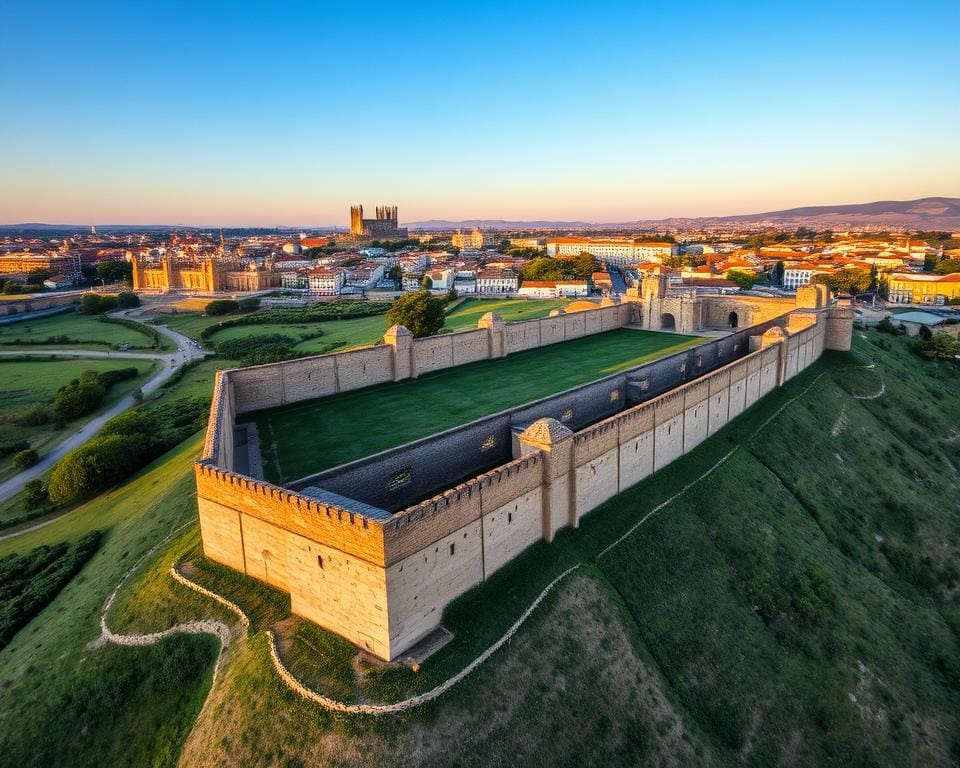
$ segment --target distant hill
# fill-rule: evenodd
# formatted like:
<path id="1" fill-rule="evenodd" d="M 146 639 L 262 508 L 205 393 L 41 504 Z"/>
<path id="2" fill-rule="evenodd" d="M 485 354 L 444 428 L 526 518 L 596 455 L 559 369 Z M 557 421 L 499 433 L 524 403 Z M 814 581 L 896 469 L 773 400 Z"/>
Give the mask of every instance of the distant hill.
<path id="1" fill-rule="evenodd" d="M 905 201 L 881 201 L 859 204 L 811 206 L 761 213 L 721 216 L 675 217 L 614 222 L 589 222 L 581 220 L 525 220 L 479 219 L 453 220 L 437 219 L 403 222 L 402 226 L 412 230 L 448 230 L 477 228 L 494 231 L 541 230 L 638 229 L 718 227 L 741 224 L 764 225 L 772 227 L 792 227 L 803 226 L 821 229 L 837 229 L 872 226 L 876 227 L 925 230 L 960 230 L 960 198 L 929 197 Z M 214 231 L 220 228 L 215 225 L 202 227 L 177 225 L 97 225 L 97 231 L 103 233 L 193 231 Z M 35 233 L 64 233 L 89 232 L 89 225 L 25 223 L 0 225 L 0 232 Z M 345 228 L 326 226 L 280 226 L 276 227 L 224 228 L 224 232 L 233 235 L 273 234 L 294 231 L 341 231 Z"/>
<path id="2" fill-rule="evenodd" d="M 807 226 L 887 226 L 923 229 L 960 229 L 960 198 L 932 197 L 906 201 L 881 201 L 861 204 L 801 207 L 772 212 L 728 217 L 727 220 L 758 223 L 769 222 L 782 225 L 803 224 Z"/>
<path id="3" fill-rule="evenodd" d="M 555 229 L 580 229 L 598 227 L 606 225 L 582 221 L 520 220 L 485 219 L 472 219 L 456 221 L 432 219 L 428 220 L 403 223 L 402 226 L 416 230 L 446 230 L 479 228 L 485 230 Z"/>
<path id="4" fill-rule="evenodd" d="M 620 228 L 705 227 L 741 224 L 767 224 L 772 227 L 793 227 L 802 225 L 817 228 L 839 228 L 872 226 L 932 230 L 960 230 L 960 198 L 932 197 L 906 201 L 881 201 L 861 204 L 800 207 L 778 211 L 742 215 L 662 218 L 603 223 L 578 221 L 475 219 L 458 221 L 444 220 L 432 220 L 409 222 L 403 225 L 411 229 L 470 229 L 476 227 L 489 230 L 544 229 L 599 229 Z"/>

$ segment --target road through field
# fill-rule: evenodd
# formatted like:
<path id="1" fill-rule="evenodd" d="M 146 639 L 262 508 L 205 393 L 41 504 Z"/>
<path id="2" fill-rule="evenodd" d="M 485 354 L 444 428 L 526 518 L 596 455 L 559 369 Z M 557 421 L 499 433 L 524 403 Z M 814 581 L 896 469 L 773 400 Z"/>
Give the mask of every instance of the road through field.
<path id="1" fill-rule="evenodd" d="M 151 359 L 165 362 L 158 373 L 140 388 L 144 396 L 150 395 L 177 372 L 179 368 L 195 359 L 202 358 L 207 352 L 196 347 L 187 337 L 161 325 L 151 326 L 178 345 L 176 350 L 169 354 L 106 352 L 91 350 L 61 350 L 57 349 L 25 351 L 0 354 L 29 355 L 130 359 Z M 48 453 L 35 465 L 0 483 L 0 503 L 20 492 L 29 481 L 38 477 L 50 469 L 61 457 L 90 440 L 108 420 L 138 403 L 133 396 L 129 395 L 95 416 L 74 432 Z"/>

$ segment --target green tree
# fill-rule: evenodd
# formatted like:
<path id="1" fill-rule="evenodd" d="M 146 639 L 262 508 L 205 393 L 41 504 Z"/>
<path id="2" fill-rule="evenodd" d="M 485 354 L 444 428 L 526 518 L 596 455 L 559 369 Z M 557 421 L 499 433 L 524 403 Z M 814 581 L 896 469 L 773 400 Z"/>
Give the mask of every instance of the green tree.
<path id="1" fill-rule="evenodd" d="M 421 288 L 424 290 L 428 290 L 432 289 L 433 285 L 432 278 L 428 275 L 424 275 L 421 281 Z"/>
<path id="2" fill-rule="evenodd" d="M 23 470 L 33 466 L 39 462 L 40 457 L 36 450 L 32 449 L 25 449 L 13 455 L 12 460 L 13 466 L 18 470 Z"/>
<path id="3" fill-rule="evenodd" d="M 785 269 L 783 261 L 777 261 L 774 266 L 771 278 L 772 285 L 783 286 L 784 273 Z"/>
<path id="4" fill-rule="evenodd" d="M 388 276 L 398 287 L 402 284 L 403 274 L 402 268 L 400 264 L 396 264 L 389 270 Z"/>
<path id="5" fill-rule="evenodd" d="M 443 326 L 445 321 L 443 300 L 424 290 L 408 293 L 396 299 L 387 314 L 388 325 L 401 325 L 410 330 L 415 337 L 425 337 L 437 333 Z"/>
<path id="6" fill-rule="evenodd" d="M 209 302 L 205 307 L 205 313 L 209 316 L 220 316 L 232 313 L 238 311 L 240 307 L 237 301 L 226 299 L 220 299 Z"/>
<path id="7" fill-rule="evenodd" d="M 582 252 L 571 261 L 567 272 L 565 271 L 564 277 L 573 277 L 581 279 L 589 279 L 594 272 L 600 271 L 600 264 L 596 257 L 586 252 Z"/>
<path id="8" fill-rule="evenodd" d="M 47 503 L 49 499 L 47 489 L 39 478 L 26 482 L 24 489 L 24 504 L 27 510 L 30 511 L 37 509 Z"/>
<path id="9" fill-rule="evenodd" d="M 151 450 L 149 438 L 142 435 L 120 435 L 113 434 L 99 436 L 60 459 L 52 470 L 48 491 L 50 499 L 57 503 L 65 503 L 94 494 L 125 478 L 144 463 Z"/>
<path id="10" fill-rule="evenodd" d="M 250 312 L 258 310 L 261 305 L 261 299 L 258 297 L 247 297 L 241 299 L 237 302 L 239 310 L 243 312 Z"/>
<path id="11" fill-rule="evenodd" d="M 96 280 L 101 280 L 105 283 L 111 283 L 122 282 L 130 284 L 132 280 L 132 263 L 119 259 L 112 259 L 110 260 L 101 262 L 96 265 L 94 275 Z"/>
<path id="12" fill-rule="evenodd" d="M 756 276 L 751 272 L 733 269 L 735 270 L 729 270 L 726 274 L 726 278 L 737 284 L 742 290 L 748 290 L 755 284 Z"/>
<path id="13" fill-rule="evenodd" d="M 538 257 L 522 267 L 520 273 L 522 280 L 558 280 L 564 278 L 564 272 L 562 263 L 556 259 L 545 257 Z"/>
<path id="14" fill-rule="evenodd" d="M 3 291 L 5 295 L 14 295 L 19 294 L 23 291 L 23 287 L 21 285 L 11 281 L 6 283 Z"/>
<path id="15" fill-rule="evenodd" d="M 87 293 L 82 296 L 79 311 L 85 314 L 98 314 L 103 311 L 101 308 L 101 298 L 98 294 L 92 293 Z"/>
<path id="16" fill-rule="evenodd" d="M 932 336 L 930 341 L 935 357 L 942 360 L 953 360 L 960 356 L 960 340 L 952 335 L 944 331 L 939 331 Z"/>
<path id="17" fill-rule="evenodd" d="M 104 399 L 107 389 L 99 380 L 95 372 L 87 370 L 79 379 L 75 379 L 58 390 L 53 401 L 53 409 L 57 416 L 64 420 L 70 420 L 89 413 L 96 409 Z"/>
<path id="18" fill-rule="evenodd" d="M 140 299 L 134 292 L 120 292 L 116 298 L 118 307 L 124 309 L 132 308 L 140 306 Z"/>
<path id="19" fill-rule="evenodd" d="M 945 259 L 935 264 L 934 269 L 936 273 L 941 275 L 952 274 L 960 272 L 960 259 L 956 258 L 949 259 Z"/>

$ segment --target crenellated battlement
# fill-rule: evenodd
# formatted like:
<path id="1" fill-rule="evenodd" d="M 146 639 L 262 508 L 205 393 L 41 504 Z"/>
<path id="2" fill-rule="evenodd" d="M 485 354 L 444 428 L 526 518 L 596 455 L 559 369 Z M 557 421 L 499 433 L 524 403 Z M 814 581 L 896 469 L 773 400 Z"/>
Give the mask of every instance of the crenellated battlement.
<path id="1" fill-rule="evenodd" d="M 389 329 L 383 345 L 217 373 L 207 433 L 195 473 L 204 551 L 210 558 L 290 592 L 293 611 L 339 633 L 385 659 L 395 658 L 437 626 L 448 603 L 492 574 L 527 547 L 571 525 L 612 497 L 693 449 L 766 394 L 816 361 L 825 348 L 842 349 L 852 331 L 852 312 L 846 307 L 810 307 L 783 315 L 782 299 L 768 306 L 755 299 L 741 310 L 764 321 L 733 334 L 552 396 L 303 480 L 291 489 L 248 476 L 245 441 L 235 437 L 237 414 L 325 396 L 543 346 L 621 327 L 636 317 L 629 303 L 511 324 L 486 315 L 475 329 L 417 340 L 403 328 Z M 437 439 L 448 454 L 468 444 L 480 456 L 509 457 L 511 428 L 524 433 L 513 439 L 513 458 L 422 499 L 434 487 L 417 478 L 418 464 L 435 457 L 424 446 Z M 363 484 L 373 480 L 379 496 L 364 495 Z M 406 490 L 391 498 L 383 489 L 395 485 Z M 807 292 L 807 303 L 820 302 L 820 293 Z M 389 498 L 415 500 L 402 507 Z M 484 467 L 479 457 L 464 467 Z"/>

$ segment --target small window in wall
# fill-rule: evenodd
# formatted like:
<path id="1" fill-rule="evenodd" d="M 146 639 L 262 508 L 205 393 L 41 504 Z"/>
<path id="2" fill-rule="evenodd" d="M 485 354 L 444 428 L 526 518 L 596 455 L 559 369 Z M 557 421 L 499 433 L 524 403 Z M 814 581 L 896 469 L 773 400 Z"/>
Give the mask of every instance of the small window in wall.
<path id="1" fill-rule="evenodd" d="M 570 421 L 573 417 L 573 410 L 570 408 L 568 408 L 563 411 L 561 418 L 561 421 L 564 422 Z"/>
<path id="2" fill-rule="evenodd" d="M 317 554 L 317 562 L 318 566 L 322 569 L 324 568 L 324 563 L 322 555 Z"/>
<path id="3" fill-rule="evenodd" d="M 495 435 L 491 434 L 485 437 L 481 445 L 481 450 L 486 451 L 496 446 Z"/>
<path id="4" fill-rule="evenodd" d="M 617 402 L 619 399 L 619 389 L 613 389 L 610 394 L 610 402 L 613 403 Z"/>
<path id="5" fill-rule="evenodd" d="M 512 512 L 508 512 L 508 524 L 512 523 Z"/>
<path id="6" fill-rule="evenodd" d="M 455 543 L 450 543 L 449 548 L 449 553 L 452 557 L 453 556 L 455 552 Z"/>
<path id="7" fill-rule="evenodd" d="M 411 482 L 412 478 L 411 468 L 407 467 L 391 475 L 387 485 L 388 489 L 392 490 L 403 486 Z"/>

